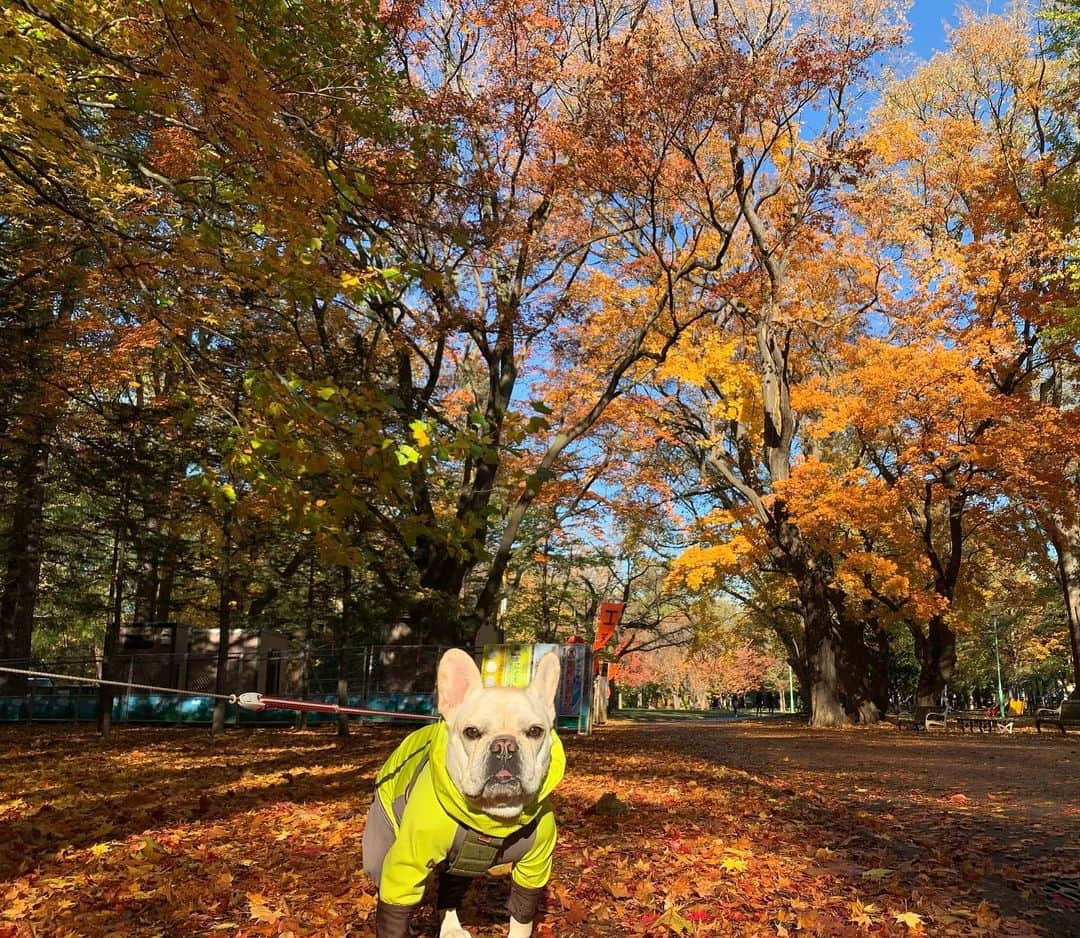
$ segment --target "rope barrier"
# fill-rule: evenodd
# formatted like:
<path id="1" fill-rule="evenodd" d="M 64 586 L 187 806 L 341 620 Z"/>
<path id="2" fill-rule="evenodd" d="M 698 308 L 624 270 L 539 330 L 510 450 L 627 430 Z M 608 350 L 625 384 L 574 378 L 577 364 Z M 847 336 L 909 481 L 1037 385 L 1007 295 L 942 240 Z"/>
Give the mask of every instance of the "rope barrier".
<path id="1" fill-rule="evenodd" d="M 222 699 L 234 703 L 239 702 L 236 694 L 216 694 L 208 692 L 184 690 L 175 688 L 169 688 L 152 685 L 132 683 L 124 681 L 115 681 L 98 678 L 92 678 L 41 671 L 13 668 L 5 666 L 0 666 L 1 672 L 69 681 L 121 687 L 127 689 L 149 690 L 165 693 L 207 697 L 215 699 Z"/>
<path id="2" fill-rule="evenodd" d="M 434 721 L 440 718 L 433 715 L 385 711 L 344 706 L 332 703 L 266 696 L 256 692 L 247 692 L 240 694 L 220 694 L 163 687 L 152 685 L 92 678 L 41 671 L 0 666 L 0 672 L 36 677 L 119 687 L 126 689 L 148 690 L 163 693 L 192 696 L 209 697 L 216 700 L 224 700 L 256 713 L 265 709 L 281 709 L 349 715 L 378 716 L 413 720 Z"/>

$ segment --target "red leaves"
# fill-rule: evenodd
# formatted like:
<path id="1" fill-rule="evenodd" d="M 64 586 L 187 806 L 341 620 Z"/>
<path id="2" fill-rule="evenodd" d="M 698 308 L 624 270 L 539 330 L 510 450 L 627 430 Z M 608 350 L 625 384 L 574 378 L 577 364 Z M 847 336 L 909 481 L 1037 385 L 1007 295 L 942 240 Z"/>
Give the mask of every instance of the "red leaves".
<path id="1" fill-rule="evenodd" d="M 1038 934 L 1028 920 L 1008 911 L 1010 901 L 1037 915 L 1048 905 L 1030 871 L 1067 880 L 1080 872 L 1048 854 L 1041 837 L 1015 841 L 1015 825 L 1037 823 L 1023 814 L 1026 796 L 1003 803 L 1000 794 L 979 788 L 979 753 L 964 739 L 950 755 L 950 766 L 916 775 L 924 741 L 888 732 L 796 735 L 788 728 L 710 726 L 629 727 L 615 723 L 591 738 L 567 737 L 570 772 L 556 795 L 561 841 L 536 938 L 643 938 L 782 935 L 863 936 Z M 213 745 L 201 731 L 119 730 L 108 749 L 94 748 L 89 732 L 55 734 L 48 750 L 28 745 L 20 727 L 0 754 L 13 770 L 0 777 L 0 938 L 48 934 L 149 936 L 163 933 L 286 938 L 371 934 L 376 892 L 359 870 L 362 829 L 373 773 L 400 732 L 365 728 L 342 744 L 324 732 L 235 734 Z M 506 881 L 491 879 L 475 885 L 461 913 L 474 938 L 505 938 Z M 1058 779 L 1067 753 L 1033 738 L 1020 756 L 1034 775 Z M 1054 818 L 1057 836 L 1075 837 L 1079 820 L 1068 813 Z M 606 793 L 626 808 L 615 814 L 593 810 Z M 837 766 L 858 766 L 854 784 L 833 775 Z M 293 778 L 286 801 L 279 781 L 286 770 Z M 1008 827 L 990 826 L 1000 805 Z M 1006 741 L 1014 752 L 1024 736 Z M 31 757 L 15 759 L 16 745 Z"/>

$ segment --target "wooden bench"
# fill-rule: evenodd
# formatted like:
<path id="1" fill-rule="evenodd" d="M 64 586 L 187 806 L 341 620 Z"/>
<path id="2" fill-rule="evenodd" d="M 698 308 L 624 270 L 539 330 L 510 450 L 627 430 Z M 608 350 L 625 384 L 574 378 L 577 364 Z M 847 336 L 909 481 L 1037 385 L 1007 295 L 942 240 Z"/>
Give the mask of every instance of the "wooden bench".
<path id="1" fill-rule="evenodd" d="M 1052 724 L 1057 725 L 1063 735 L 1066 735 L 1066 726 L 1080 727 L 1080 699 L 1067 699 L 1057 709 L 1047 708 L 1041 708 L 1036 711 L 1036 730 L 1041 733 L 1042 724 Z"/>

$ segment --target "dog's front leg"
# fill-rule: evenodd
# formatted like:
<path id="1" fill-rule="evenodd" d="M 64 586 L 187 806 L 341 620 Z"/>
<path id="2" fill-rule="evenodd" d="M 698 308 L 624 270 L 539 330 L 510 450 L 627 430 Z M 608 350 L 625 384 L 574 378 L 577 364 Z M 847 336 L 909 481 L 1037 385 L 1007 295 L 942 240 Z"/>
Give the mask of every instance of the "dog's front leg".
<path id="1" fill-rule="evenodd" d="M 471 934 L 461 926 L 456 909 L 448 909 L 444 911 L 439 933 L 439 938 L 471 938 Z"/>
<path id="2" fill-rule="evenodd" d="M 533 931 L 533 926 L 531 922 L 527 923 L 521 923 L 511 915 L 508 936 L 508 938 L 530 938 Z"/>

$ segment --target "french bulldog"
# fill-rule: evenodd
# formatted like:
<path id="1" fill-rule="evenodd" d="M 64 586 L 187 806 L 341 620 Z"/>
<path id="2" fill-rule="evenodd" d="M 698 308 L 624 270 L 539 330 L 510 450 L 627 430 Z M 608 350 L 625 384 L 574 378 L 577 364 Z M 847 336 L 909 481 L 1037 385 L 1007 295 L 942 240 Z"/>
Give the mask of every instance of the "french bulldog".
<path id="1" fill-rule="evenodd" d="M 460 922 L 457 910 L 470 879 L 485 874 L 491 867 L 512 864 L 508 938 L 530 938 L 538 902 L 550 875 L 557 830 L 548 797 L 564 775 L 565 758 L 560 740 L 554 730 L 556 694 L 560 675 L 560 659 L 552 652 L 543 657 L 528 688 L 484 687 L 476 664 L 466 652 L 452 648 L 440 660 L 437 677 L 437 706 L 442 720 L 407 735 L 380 770 L 363 837 L 364 869 L 380 889 L 375 923 L 377 938 L 406 938 L 410 921 L 433 870 L 438 876 L 437 907 L 441 917 L 439 938 L 471 938 Z"/>

